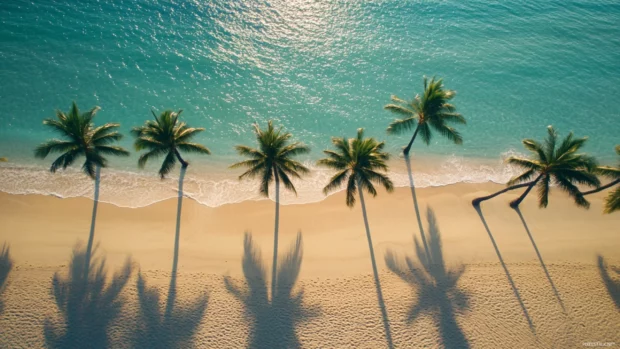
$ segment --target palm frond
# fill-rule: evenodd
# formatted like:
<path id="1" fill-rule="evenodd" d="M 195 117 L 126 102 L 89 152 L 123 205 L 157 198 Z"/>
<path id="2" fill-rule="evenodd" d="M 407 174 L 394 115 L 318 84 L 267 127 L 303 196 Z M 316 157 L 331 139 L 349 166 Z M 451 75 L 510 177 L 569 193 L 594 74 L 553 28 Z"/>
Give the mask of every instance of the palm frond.
<path id="1" fill-rule="evenodd" d="M 194 153 L 204 154 L 208 155 L 212 152 L 206 147 L 200 144 L 196 143 L 180 142 L 182 143 L 177 143 L 177 148 L 183 152 Z"/>
<path id="2" fill-rule="evenodd" d="M 164 179 L 167 174 L 169 174 L 174 167 L 177 161 L 177 159 L 175 153 L 171 151 L 169 151 L 163 161 L 159 171 L 158 172 L 162 180 L 163 179 Z"/>
<path id="3" fill-rule="evenodd" d="M 463 140 L 463 139 L 459 132 L 444 123 L 439 124 L 435 123 L 431 123 L 431 126 L 438 132 L 443 136 L 456 144 L 462 144 Z"/>
<path id="4" fill-rule="evenodd" d="M 535 173 L 535 169 L 530 169 L 520 175 L 514 177 L 509 180 L 506 184 L 507 186 L 511 186 L 516 184 L 519 183 L 526 182 L 530 180 L 531 180 Z"/>
<path id="5" fill-rule="evenodd" d="M 56 159 L 52 164 L 50 168 L 50 172 L 55 173 L 59 168 L 66 169 L 68 166 L 72 165 L 79 156 L 83 155 L 83 152 L 81 148 L 77 148 L 72 150 L 65 152 Z"/>
<path id="6" fill-rule="evenodd" d="M 163 148 L 155 148 L 153 149 L 140 155 L 138 162 L 139 169 L 140 168 L 144 168 L 148 160 L 156 158 L 167 153 L 170 150 Z"/>
<path id="7" fill-rule="evenodd" d="M 65 141 L 54 139 L 52 139 L 40 145 L 35 148 L 35 157 L 43 159 L 47 157 L 51 153 L 60 153 L 65 152 L 76 149 L 80 146 L 72 141 Z"/>
<path id="8" fill-rule="evenodd" d="M 269 195 L 269 185 L 273 180 L 273 168 L 270 166 L 265 166 L 262 172 L 262 176 L 259 190 L 260 194 L 266 197 L 270 196 Z"/>
<path id="9" fill-rule="evenodd" d="M 611 179 L 620 179 L 620 168 L 613 167 L 609 166 L 598 166 L 595 170 L 594 172 L 599 175 L 610 178 Z"/>
<path id="10" fill-rule="evenodd" d="M 326 195 L 334 191 L 339 189 L 341 187 L 345 180 L 347 180 L 349 174 L 349 170 L 348 169 L 344 169 L 344 170 L 339 171 L 334 175 L 331 177 L 328 183 L 323 189 L 323 193 Z"/>
<path id="11" fill-rule="evenodd" d="M 100 145 L 95 147 L 95 150 L 99 153 L 107 155 L 122 156 L 129 156 L 130 154 L 128 151 L 123 148 L 119 146 Z"/>
<path id="12" fill-rule="evenodd" d="M 618 186 L 615 190 L 609 193 L 605 200 L 605 204 L 604 213 L 611 213 L 616 211 L 620 211 L 620 186 Z"/>
<path id="13" fill-rule="evenodd" d="M 279 178 L 283 184 L 285 188 L 291 191 L 297 196 L 297 192 L 293 184 L 287 174 L 280 168 L 276 168 Z"/>
<path id="14" fill-rule="evenodd" d="M 557 185 L 563 190 L 569 194 L 573 199 L 578 206 L 586 208 L 589 208 L 590 204 L 584 197 L 577 187 L 568 180 L 563 177 L 559 176 L 555 176 L 554 178 Z"/>
<path id="15" fill-rule="evenodd" d="M 520 167 L 526 169 L 539 170 L 543 167 L 541 163 L 537 160 L 533 160 L 515 157 L 510 157 L 506 159 L 506 163 Z"/>
<path id="16" fill-rule="evenodd" d="M 354 206 L 356 201 L 355 197 L 356 193 L 356 184 L 355 175 L 350 175 L 348 181 L 346 191 L 346 204 L 349 208 Z"/>
<path id="17" fill-rule="evenodd" d="M 542 145 L 536 141 L 531 139 L 524 139 L 522 142 L 525 148 L 533 152 L 538 155 L 539 161 L 544 162 L 548 161 L 548 159 L 547 155 L 546 155 Z"/>
<path id="18" fill-rule="evenodd" d="M 420 136 L 425 144 L 430 145 L 430 140 L 431 142 L 432 136 L 431 131 L 429 125 L 426 123 L 419 125 L 419 132 Z"/>
<path id="19" fill-rule="evenodd" d="M 401 119 L 396 119 L 390 123 L 387 129 L 387 133 L 396 135 L 401 134 L 414 128 L 417 124 L 417 120 L 414 116 L 409 118 Z"/>
<path id="20" fill-rule="evenodd" d="M 241 163 L 237 163 L 238 167 L 244 166 L 249 168 L 248 169 L 248 170 L 240 175 L 239 178 L 240 180 L 246 178 L 254 178 L 265 171 L 266 166 L 265 163 L 259 160 L 247 160 L 248 164 L 248 165 L 241 165 Z M 249 165 L 249 161 L 250 162 L 258 162 L 254 165 Z"/>

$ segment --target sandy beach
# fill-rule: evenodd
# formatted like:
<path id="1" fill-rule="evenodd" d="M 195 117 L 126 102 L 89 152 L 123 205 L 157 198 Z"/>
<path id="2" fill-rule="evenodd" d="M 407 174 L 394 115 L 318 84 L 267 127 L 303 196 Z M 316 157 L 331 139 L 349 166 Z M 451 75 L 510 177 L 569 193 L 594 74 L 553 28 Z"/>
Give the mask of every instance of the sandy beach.
<path id="1" fill-rule="evenodd" d="M 593 206 L 588 210 L 577 208 L 561 193 L 553 191 L 548 209 L 538 209 L 534 197 L 525 200 L 521 209 L 523 220 L 507 204 L 517 194 L 501 196 L 482 205 L 482 216 L 488 229 L 470 203 L 471 199 L 502 188 L 493 184 L 461 184 L 416 190 L 429 253 L 425 253 L 409 188 L 399 188 L 391 195 L 381 192 L 367 206 L 383 302 L 379 302 L 360 207 L 346 208 L 342 192 L 317 203 L 281 206 L 277 296 L 270 297 L 273 244 L 274 202 L 264 200 L 210 208 L 185 198 L 183 205 L 177 272 L 171 280 L 177 200 L 172 199 L 141 208 L 129 209 L 101 203 L 96 222 L 96 256 L 106 264 L 97 277 L 110 285 L 81 303 L 72 313 L 71 295 L 76 293 L 76 279 L 91 223 L 92 201 L 83 198 L 63 199 L 34 195 L 0 194 L 0 242 L 8 244 L 13 265 L 2 293 L 3 312 L 0 316 L 0 348 L 48 347 L 55 337 L 68 341 L 94 333 L 111 348 L 156 347 L 240 348 L 244 347 L 369 348 L 397 347 L 498 348 L 571 348 L 594 342 L 620 344 L 620 237 L 620 215 L 602 215 L 602 194 L 589 198 Z M 69 316 L 63 317 L 56 300 L 65 299 L 61 305 Z M 57 297 L 59 289 L 69 290 L 67 298 Z M 72 257 L 74 274 L 68 278 Z"/>

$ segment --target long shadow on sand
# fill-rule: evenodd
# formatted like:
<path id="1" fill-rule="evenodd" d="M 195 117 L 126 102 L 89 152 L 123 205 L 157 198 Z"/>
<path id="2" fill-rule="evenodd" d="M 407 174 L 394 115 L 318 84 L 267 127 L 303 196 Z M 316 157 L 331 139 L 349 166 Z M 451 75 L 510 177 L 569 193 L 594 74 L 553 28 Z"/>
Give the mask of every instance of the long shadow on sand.
<path id="1" fill-rule="evenodd" d="M 425 251 L 425 256 L 431 256 L 428 249 L 428 245 L 424 231 L 419 209 L 417 199 L 411 165 L 411 161 L 409 156 L 405 155 L 404 157 L 407 169 L 408 176 L 409 180 L 409 184 L 410 188 L 417 220 L 418 224 L 419 231 Z M 428 260 L 425 262 L 429 262 Z"/>
<path id="2" fill-rule="evenodd" d="M 519 304 L 528 323 L 530 330 L 535 334 L 535 329 L 533 323 L 525 306 L 518 290 L 514 282 L 502 257 L 498 247 L 492 234 L 484 217 L 482 213 L 481 207 L 477 206 L 475 208 L 487 232 L 492 243 L 499 260 L 505 272 L 507 278 L 515 296 Z"/>
<path id="3" fill-rule="evenodd" d="M 440 233 L 433 210 L 429 207 L 427 211 L 428 229 L 428 249 L 426 250 L 421 247 L 418 239 L 414 237 L 415 251 L 420 267 L 409 257 L 405 257 L 403 261 L 398 261 L 395 255 L 390 251 L 386 252 L 385 259 L 387 267 L 404 281 L 410 284 L 412 288 L 417 289 L 417 301 L 411 306 L 406 319 L 407 324 L 412 324 L 420 314 L 426 312 L 431 314 L 438 328 L 444 348 L 469 348 L 468 341 L 456 321 L 455 311 L 464 311 L 468 309 L 468 295 L 457 287 L 458 281 L 465 270 L 465 266 L 461 265 L 449 271 L 446 267 L 443 257 Z"/>
<path id="4" fill-rule="evenodd" d="M 559 303 L 561 307 L 563 312 L 566 312 L 565 307 L 558 291 L 548 271 L 540 253 L 531 233 L 527 224 L 518 206 L 515 210 L 519 216 L 521 220 L 531 242 L 534 248 L 542 267 L 551 286 L 555 296 Z"/>
<path id="5" fill-rule="evenodd" d="M 609 267 L 602 256 L 598 255 L 597 259 L 599 272 L 602 279 L 606 287 L 607 291 L 617 307 L 620 311 L 620 267 Z M 612 277 L 609 272 L 610 269 L 615 275 L 615 277 Z"/>
<path id="6" fill-rule="evenodd" d="M 268 298 L 268 283 L 265 268 L 261 260 L 261 252 L 254 246 L 251 234 L 246 233 L 244 240 L 244 253 L 242 263 L 243 272 L 248 286 L 246 290 L 234 284 L 230 277 L 224 277 L 226 289 L 244 304 L 246 313 L 250 320 L 250 335 L 248 347 L 254 349 L 275 349 L 284 348 L 289 349 L 302 347 L 296 333 L 296 327 L 301 323 L 307 321 L 313 317 L 318 316 L 319 310 L 312 307 L 306 307 L 303 303 L 303 290 L 294 293 L 293 289 L 298 278 L 303 257 L 302 236 L 300 232 L 295 243 L 279 264 L 276 280 L 276 291 L 270 302 Z"/>
<path id="7" fill-rule="evenodd" d="M 114 274 L 106 286 L 107 275 L 104 258 L 99 259 L 96 255 L 97 246 L 92 251 L 92 257 L 86 255 L 90 254 L 79 245 L 75 246 L 69 266 L 69 272 L 67 278 L 63 278 L 57 272 L 53 277 L 51 290 L 63 321 L 63 324 L 55 324 L 50 318 L 46 319 L 44 326 L 45 343 L 48 348 L 109 348 L 107 329 L 119 316 L 124 300 L 119 296 L 126 284 L 132 273 L 132 265 L 129 257 L 121 270 Z M 90 265 L 87 265 L 87 258 L 90 258 Z"/>
<path id="8" fill-rule="evenodd" d="M 10 256 L 10 248 L 5 243 L 0 251 L 0 315 L 4 310 L 4 303 L 2 297 L 7 285 L 7 280 L 13 266 L 13 262 Z"/>
<path id="9" fill-rule="evenodd" d="M 208 299 L 206 293 L 189 305 L 176 304 L 176 274 L 173 274 L 168 291 L 168 295 L 163 313 L 160 307 L 160 295 L 158 289 L 154 287 L 148 287 L 143 276 L 140 272 L 138 276 L 137 286 L 139 305 L 138 321 L 133 346 L 137 348 L 193 348 L 193 338 L 206 311 Z"/>
<path id="10" fill-rule="evenodd" d="M 179 254 L 179 245 L 183 196 L 183 184 L 187 167 L 182 167 L 179 180 L 174 250 L 171 277 L 165 307 L 162 314 L 160 310 L 160 297 L 158 289 L 153 287 L 149 288 L 142 274 L 138 274 L 137 288 L 140 308 L 134 341 L 134 348 L 193 348 L 193 339 L 207 308 L 208 298 L 205 293 L 190 305 L 183 305 L 177 304 L 177 286 L 176 288 Z"/>

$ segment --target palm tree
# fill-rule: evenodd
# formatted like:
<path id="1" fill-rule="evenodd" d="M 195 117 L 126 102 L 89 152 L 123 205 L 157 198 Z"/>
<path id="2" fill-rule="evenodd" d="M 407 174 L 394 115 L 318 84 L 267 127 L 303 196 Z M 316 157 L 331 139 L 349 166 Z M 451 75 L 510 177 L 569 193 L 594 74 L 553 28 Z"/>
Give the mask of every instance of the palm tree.
<path id="1" fill-rule="evenodd" d="M 429 83 L 427 78 L 424 76 L 424 93 L 422 97 L 416 95 L 414 99 L 410 101 L 403 100 L 396 96 L 392 96 L 391 99 L 394 103 L 385 105 L 384 109 L 388 110 L 403 117 L 402 119 L 397 119 L 392 122 L 387 129 L 388 134 L 401 134 L 414 128 L 415 125 L 415 130 L 409 143 L 404 149 L 404 153 L 406 158 L 416 137 L 419 132 L 425 144 L 429 145 L 432 137 L 431 127 L 433 129 L 456 144 L 462 144 L 462 138 L 459 132 L 447 124 L 453 123 L 462 124 L 466 124 L 466 121 L 462 115 L 456 112 L 456 107 L 448 102 L 456 95 L 456 91 L 444 89 L 443 83 L 442 79 L 437 80 L 433 77 Z"/>
<path id="2" fill-rule="evenodd" d="M 548 197 L 552 179 L 558 187 L 569 194 L 578 206 L 588 208 L 589 204 L 577 187 L 577 184 L 597 187 L 601 184 L 592 172 L 596 166 L 596 161 L 590 156 L 576 152 L 586 143 L 587 137 L 579 138 L 574 138 L 572 133 L 568 134 L 557 147 L 558 135 L 552 126 L 548 126 L 548 135 L 543 145 L 532 139 L 526 139 L 522 142 L 527 150 L 533 153 L 534 157 L 530 158 L 511 157 L 507 159 L 507 163 L 520 167 L 527 171 L 514 177 L 507 183 L 508 187 L 491 195 L 474 199 L 471 203 L 477 208 L 481 202 L 492 198 L 507 191 L 525 187 L 526 189 L 521 196 L 511 202 L 510 206 L 515 209 L 536 185 L 538 187 L 539 207 L 544 208 L 548 206 Z"/>
<path id="3" fill-rule="evenodd" d="M 257 149 L 242 145 L 235 146 L 238 155 L 251 158 L 234 164 L 229 168 L 247 168 L 247 170 L 239 176 L 240 180 L 247 178 L 251 179 L 259 177 L 261 181 L 259 191 L 262 196 L 269 197 L 269 185 L 275 181 L 275 217 L 274 240 L 271 295 L 275 296 L 277 265 L 278 234 L 279 224 L 279 200 L 280 180 L 285 188 L 297 194 L 290 177 L 300 179 L 301 175 L 308 174 L 310 170 L 292 158 L 298 155 L 306 154 L 311 150 L 300 142 L 290 142 L 292 135 L 287 132 L 283 132 L 281 127 L 276 129 L 273 125 L 272 121 L 268 121 L 267 128 L 263 130 L 257 124 L 253 125 L 256 138 L 259 148 Z"/>
<path id="4" fill-rule="evenodd" d="M 381 185 L 389 192 L 393 192 L 393 182 L 384 174 L 389 170 L 386 162 L 389 158 L 389 154 L 383 151 L 385 143 L 379 142 L 373 138 L 364 138 L 364 130 L 360 128 L 357 132 L 357 137 L 350 139 L 333 137 L 332 142 L 336 150 L 323 150 L 327 157 L 318 161 L 318 164 L 337 171 L 322 191 L 326 194 L 339 189 L 346 181 L 346 204 L 350 207 L 354 207 L 356 190 L 360 200 L 369 248 L 380 307 L 382 313 L 384 326 L 389 348 L 393 347 L 387 314 L 382 294 L 374 255 L 374 251 L 370 233 L 363 193 L 365 191 L 374 197 L 378 194 L 373 184 Z"/>
<path id="5" fill-rule="evenodd" d="M 147 120 L 144 125 L 132 128 L 132 133 L 136 138 L 134 145 L 135 149 L 139 151 L 144 149 L 148 150 L 139 157 L 138 164 L 140 168 L 144 167 L 149 159 L 165 155 L 159 174 L 162 180 L 174 167 L 177 160 L 181 163 L 181 168 L 179 180 L 177 214 L 173 263 L 170 290 L 175 290 L 177 269 L 183 192 L 183 181 L 189 163 L 182 158 L 180 152 L 204 154 L 211 154 L 210 150 L 201 144 L 191 142 L 192 138 L 200 132 L 204 131 L 204 128 L 196 128 L 190 127 L 184 122 L 178 120 L 182 110 L 175 112 L 167 109 L 158 116 L 152 111 L 155 120 Z M 174 292 L 169 292 L 167 304 L 172 304 L 174 299 Z"/>
<path id="6" fill-rule="evenodd" d="M 204 128 L 196 128 L 190 127 L 184 122 L 178 120 L 182 110 L 175 112 L 167 110 L 161 113 L 159 117 L 152 111 L 155 120 L 147 120 L 143 126 L 133 127 L 132 134 L 136 137 L 135 144 L 135 150 L 140 151 L 146 149 L 148 151 L 140 156 L 138 163 L 139 167 L 143 168 L 149 159 L 166 155 L 159 171 L 162 180 L 174 167 L 177 160 L 181 163 L 182 168 L 187 168 L 189 164 L 181 156 L 180 152 L 196 153 L 201 154 L 210 154 L 209 149 L 200 144 L 191 142 L 191 139 L 197 134 L 205 130 Z"/>
<path id="7" fill-rule="evenodd" d="M 606 189 L 614 186 L 620 183 L 620 163 L 617 167 L 605 166 L 600 166 L 595 169 L 595 173 L 611 179 L 611 182 L 596 189 L 591 190 L 583 193 L 583 195 L 587 195 L 602 191 Z M 620 185 L 615 190 L 609 193 L 606 199 L 606 205 L 605 203 L 604 213 L 610 213 L 615 211 L 620 210 Z M 617 154 L 620 155 L 620 145 L 617 145 L 615 149 Z"/>
<path id="8" fill-rule="evenodd" d="M 90 258 L 92 249 L 99 194 L 100 174 L 101 168 L 107 166 L 105 155 L 122 156 L 128 156 L 129 152 L 122 148 L 111 144 L 120 140 L 123 136 L 116 130 L 120 125 L 116 123 L 108 123 L 95 128 L 92 121 L 100 107 L 95 107 L 86 113 L 81 113 L 74 101 L 68 115 L 59 110 L 56 111 L 56 119 L 49 118 L 43 120 L 43 124 L 57 132 L 62 139 L 53 139 L 39 145 L 35 150 L 35 157 L 44 159 L 51 153 L 62 153 L 52 164 L 49 170 L 54 174 L 59 168 L 66 169 L 82 156 L 86 157 L 81 169 L 90 177 L 95 180 L 94 201 L 90 232 L 86 255 L 86 265 L 90 265 Z"/>

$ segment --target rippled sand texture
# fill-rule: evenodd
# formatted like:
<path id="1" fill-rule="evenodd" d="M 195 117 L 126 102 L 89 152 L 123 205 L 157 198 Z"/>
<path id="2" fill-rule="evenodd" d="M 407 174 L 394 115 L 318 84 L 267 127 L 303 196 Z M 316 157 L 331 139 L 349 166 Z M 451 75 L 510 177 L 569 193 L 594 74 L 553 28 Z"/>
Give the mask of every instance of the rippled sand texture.
<path id="1" fill-rule="evenodd" d="M 556 264 L 548 266 L 567 310 L 564 314 L 538 264 L 512 264 L 508 266 L 532 323 L 530 327 L 500 264 L 468 264 L 456 287 L 466 298 L 446 302 L 442 293 L 425 294 L 424 301 L 437 305 L 423 309 L 412 319 L 412 313 L 424 292 L 423 286 L 405 282 L 385 269 L 380 275 L 395 347 L 406 348 L 442 347 L 507 348 L 573 348 L 589 341 L 620 342 L 620 314 L 601 278 L 597 266 L 581 264 Z M 143 298 L 137 290 L 137 279 L 133 277 L 118 298 L 123 310 L 107 327 L 109 348 L 128 348 L 139 342 L 145 348 L 186 348 L 190 342 L 197 348 L 243 348 L 252 343 L 253 348 L 303 347 L 308 348 L 384 348 L 386 343 L 371 275 L 334 279 L 308 279 L 297 282 L 294 292 L 273 303 L 266 298 L 252 295 L 240 298 L 224 286 L 230 281 L 245 290 L 253 281 L 200 273 L 180 273 L 177 291 L 178 303 L 175 307 L 183 317 L 168 325 L 155 324 L 158 329 L 145 332 L 144 327 L 152 326 L 157 318 L 143 319 Z M 11 291 L 4 295 L 5 311 L 0 320 L 0 346 L 4 348 L 41 347 L 47 342 L 41 324 L 61 329 L 64 325 L 50 291 L 50 277 L 54 271 L 22 267 L 11 276 Z M 149 316 L 163 316 L 170 275 L 164 272 L 145 272 L 142 277 L 148 281 L 152 293 L 161 295 L 147 300 L 154 311 Z M 90 326 L 102 326 L 107 313 L 93 313 L 91 317 L 80 319 L 81 333 L 97 332 L 102 329 L 86 329 Z M 620 279 L 617 272 L 610 283 L 615 282 L 616 294 Z M 207 307 L 202 300 L 206 291 L 209 295 Z M 450 325 L 445 317 L 452 317 L 457 325 Z M 88 338 L 72 337 L 78 343 Z"/>
<path id="2" fill-rule="evenodd" d="M 368 208 L 383 301 L 379 301 L 359 210 L 345 208 L 341 193 L 317 204 L 283 206 L 275 295 L 271 295 L 272 201 L 252 202 L 213 209 L 185 200 L 178 259 L 171 274 L 176 206 L 174 200 L 140 209 L 125 209 L 102 203 L 98 217 L 96 248 L 87 268 L 84 247 L 90 221 L 88 199 L 58 199 L 49 197 L 0 195 L 0 241 L 7 241 L 0 254 L 0 348 L 387 348 L 443 348 L 570 348 L 593 342 L 620 342 L 620 241 L 617 237 L 620 217 L 601 214 L 601 195 L 592 197 L 592 210 L 580 210 L 554 193 L 554 202 L 546 211 L 538 210 L 532 199 L 524 201 L 521 216 L 506 206 L 511 195 L 483 205 L 480 216 L 469 204 L 472 197 L 495 190 L 498 186 L 461 185 L 418 190 L 423 233 L 419 233 L 408 188 L 369 201 Z"/>

